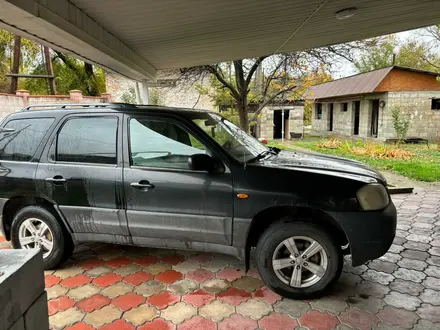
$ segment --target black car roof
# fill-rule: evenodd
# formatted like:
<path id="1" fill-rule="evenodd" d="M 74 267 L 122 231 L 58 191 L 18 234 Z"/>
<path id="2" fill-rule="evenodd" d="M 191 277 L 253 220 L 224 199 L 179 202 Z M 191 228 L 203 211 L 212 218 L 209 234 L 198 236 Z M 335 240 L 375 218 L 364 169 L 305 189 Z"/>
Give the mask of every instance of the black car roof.
<path id="1" fill-rule="evenodd" d="M 138 114 L 153 113 L 172 114 L 191 117 L 198 113 L 211 113 L 211 111 L 198 109 L 181 108 L 152 105 L 137 105 L 121 103 L 96 103 L 94 104 L 37 104 L 26 107 L 21 111 L 12 114 L 8 117 L 13 119 L 33 117 L 62 116 L 68 114 L 77 112 L 80 113 L 109 113 L 113 112 L 120 113 Z"/>

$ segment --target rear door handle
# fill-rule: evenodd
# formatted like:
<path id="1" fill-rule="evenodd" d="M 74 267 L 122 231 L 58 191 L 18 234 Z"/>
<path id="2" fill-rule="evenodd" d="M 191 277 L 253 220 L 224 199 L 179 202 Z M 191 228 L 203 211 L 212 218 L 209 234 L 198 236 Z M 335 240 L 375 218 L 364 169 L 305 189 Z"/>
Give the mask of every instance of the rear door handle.
<path id="1" fill-rule="evenodd" d="M 59 175 L 57 175 L 51 178 L 46 178 L 45 180 L 46 182 L 50 182 L 56 184 L 61 184 L 67 182 L 67 179 L 66 179 Z"/>
<path id="2" fill-rule="evenodd" d="M 156 186 L 152 184 L 148 181 L 146 180 L 142 180 L 138 182 L 134 182 L 130 183 L 130 186 L 137 189 L 145 191 L 147 191 L 150 189 L 156 188 L 154 187 Z"/>

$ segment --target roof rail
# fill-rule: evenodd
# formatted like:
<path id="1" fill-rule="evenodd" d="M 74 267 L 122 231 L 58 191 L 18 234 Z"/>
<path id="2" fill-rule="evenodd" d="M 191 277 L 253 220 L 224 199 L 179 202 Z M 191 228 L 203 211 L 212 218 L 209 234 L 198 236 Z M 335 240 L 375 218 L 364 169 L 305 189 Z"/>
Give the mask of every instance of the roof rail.
<path id="1" fill-rule="evenodd" d="M 56 104 L 40 104 L 30 105 L 26 107 L 21 110 L 23 112 L 29 111 L 32 109 L 38 109 L 42 110 L 47 109 L 58 109 L 75 108 L 79 107 L 80 108 L 104 108 L 111 107 L 116 108 L 114 107 L 121 108 L 136 108 L 137 106 L 132 104 L 126 103 L 97 103 L 85 104 L 87 103 L 79 104 L 58 104 L 54 103 Z"/>

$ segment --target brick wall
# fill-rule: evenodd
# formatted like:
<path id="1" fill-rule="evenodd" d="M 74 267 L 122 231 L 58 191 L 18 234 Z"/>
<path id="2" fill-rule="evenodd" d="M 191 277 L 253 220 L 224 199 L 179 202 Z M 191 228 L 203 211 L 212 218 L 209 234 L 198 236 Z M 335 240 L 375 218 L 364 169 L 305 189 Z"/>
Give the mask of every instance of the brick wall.
<path id="1" fill-rule="evenodd" d="M 393 69 L 382 81 L 379 85 L 375 90 L 375 92 L 386 92 L 409 91 L 440 91 L 440 85 L 437 81 L 435 75 L 428 74 L 409 71 L 396 69 Z"/>
<path id="2" fill-rule="evenodd" d="M 0 94 L 0 119 L 4 118 L 10 114 L 21 110 L 28 105 L 43 104 L 55 104 L 78 103 L 105 103 L 111 101 L 111 95 L 107 93 L 104 94 L 100 97 L 83 96 L 81 91 L 77 90 L 70 91 L 70 95 L 46 95 L 42 96 L 38 95 L 30 95 L 28 91 L 20 90 L 15 95 L 9 94 Z"/>

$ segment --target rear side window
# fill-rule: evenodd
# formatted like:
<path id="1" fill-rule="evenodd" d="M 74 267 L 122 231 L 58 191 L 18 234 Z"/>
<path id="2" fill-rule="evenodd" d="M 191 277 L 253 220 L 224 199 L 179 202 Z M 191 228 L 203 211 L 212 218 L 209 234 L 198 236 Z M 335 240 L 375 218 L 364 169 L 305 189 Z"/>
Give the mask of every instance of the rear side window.
<path id="1" fill-rule="evenodd" d="M 54 121 L 54 118 L 27 118 L 25 119 L 10 120 L 0 131 L 0 160 L 25 161 L 30 161 L 35 154 L 37 149 L 46 133 Z"/>
<path id="2" fill-rule="evenodd" d="M 56 160 L 64 162 L 86 163 L 107 164 L 116 164 L 117 144 L 117 131 L 118 119 L 115 117 L 84 117 L 70 119 L 65 123 L 59 132 L 57 139 Z"/>

